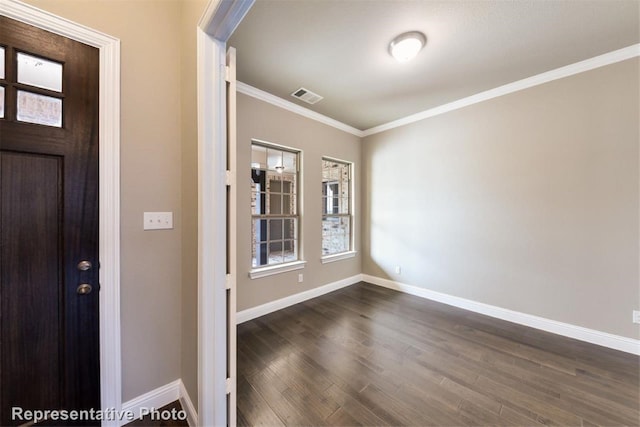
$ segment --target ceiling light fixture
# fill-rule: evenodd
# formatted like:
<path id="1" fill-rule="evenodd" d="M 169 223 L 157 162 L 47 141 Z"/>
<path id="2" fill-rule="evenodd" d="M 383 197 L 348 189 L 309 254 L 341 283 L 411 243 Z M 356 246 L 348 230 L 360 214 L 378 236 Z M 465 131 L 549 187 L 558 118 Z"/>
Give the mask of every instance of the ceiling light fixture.
<path id="1" fill-rule="evenodd" d="M 405 62 L 414 58 L 424 46 L 426 42 L 426 37 L 423 33 L 416 31 L 412 31 L 410 32 L 404 33 L 394 38 L 389 45 L 389 52 L 398 62 Z"/>
<path id="2" fill-rule="evenodd" d="M 276 172 L 280 173 L 284 173 L 283 172 L 285 168 L 285 167 L 281 165 L 279 165 L 275 166 L 275 168 Z"/>

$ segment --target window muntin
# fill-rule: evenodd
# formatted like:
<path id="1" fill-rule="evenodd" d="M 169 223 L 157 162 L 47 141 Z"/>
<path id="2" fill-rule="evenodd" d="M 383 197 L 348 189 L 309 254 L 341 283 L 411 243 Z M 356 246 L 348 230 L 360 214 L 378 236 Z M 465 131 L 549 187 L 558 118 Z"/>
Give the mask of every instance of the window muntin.
<path id="1" fill-rule="evenodd" d="M 351 163 L 327 158 L 322 158 L 322 256 L 329 256 L 347 252 L 352 250 L 352 204 L 351 183 L 352 167 Z"/>
<path id="2" fill-rule="evenodd" d="M 258 268 L 299 261 L 298 243 L 299 239 L 298 225 L 299 221 L 298 208 L 298 174 L 299 152 L 265 144 L 252 142 L 251 173 L 252 196 L 251 200 L 252 212 L 252 268 Z"/>

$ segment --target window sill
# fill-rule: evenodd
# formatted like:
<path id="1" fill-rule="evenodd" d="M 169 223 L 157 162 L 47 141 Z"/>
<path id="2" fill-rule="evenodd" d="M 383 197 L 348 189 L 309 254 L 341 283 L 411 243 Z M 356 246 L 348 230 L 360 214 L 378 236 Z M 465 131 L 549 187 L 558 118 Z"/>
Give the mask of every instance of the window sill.
<path id="1" fill-rule="evenodd" d="M 249 272 L 249 278 L 254 279 L 265 277 L 282 273 L 296 270 L 303 269 L 307 261 L 295 261 L 289 263 L 278 265 L 265 267 L 254 269 Z"/>
<path id="2" fill-rule="evenodd" d="M 347 251 L 349 252 L 338 253 L 340 254 L 329 255 L 321 258 L 322 265 L 323 264 L 324 264 L 355 257 L 357 253 L 357 251 Z"/>

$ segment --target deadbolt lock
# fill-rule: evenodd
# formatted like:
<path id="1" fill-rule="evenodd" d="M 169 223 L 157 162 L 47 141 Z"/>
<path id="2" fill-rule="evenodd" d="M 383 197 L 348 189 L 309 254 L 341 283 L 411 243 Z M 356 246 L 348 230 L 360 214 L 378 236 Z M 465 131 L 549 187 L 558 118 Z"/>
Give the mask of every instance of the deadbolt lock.
<path id="1" fill-rule="evenodd" d="M 89 284 L 84 283 L 86 284 L 80 284 L 77 289 L 77 293 L 81 295 L 85 295 L 91 293 L 92 289 L 92 286 Z"/>

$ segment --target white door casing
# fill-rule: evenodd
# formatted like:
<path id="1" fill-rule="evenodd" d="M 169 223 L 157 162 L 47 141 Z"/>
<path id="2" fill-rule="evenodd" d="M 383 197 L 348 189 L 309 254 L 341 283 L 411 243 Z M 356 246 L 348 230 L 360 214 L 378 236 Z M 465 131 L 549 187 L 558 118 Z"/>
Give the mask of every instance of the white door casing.
<path id="1" fill-rule="evenodd" d="M 227 312 L 227 230 L 230 242 L 235 242 L 235 226 L 227 227 L 227 141 L 228 133 L 226 108 L 227 96 L 226 42 L 253 4 L 255 0 L 211 0 L 198 26 L 197 34 L 198 46 L 198 76 L 197 80 L 198 90 L 198 426 L 222 426 L 235 421 L 235 398 L 235 360 L 228 359 L 235 357 L 235 338 L 227 343 L 228 323 L 236 314 Z M 232 397 L 227 400 L 227 390 L 231 391 Z M 235 163 L 235 152 L 232 156 L 230 163 Z M 232 258 L 229 267 L 236 268 Z M 232 378 L 227 381 L 227 368 Z"/>

